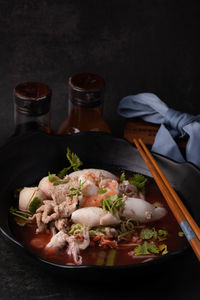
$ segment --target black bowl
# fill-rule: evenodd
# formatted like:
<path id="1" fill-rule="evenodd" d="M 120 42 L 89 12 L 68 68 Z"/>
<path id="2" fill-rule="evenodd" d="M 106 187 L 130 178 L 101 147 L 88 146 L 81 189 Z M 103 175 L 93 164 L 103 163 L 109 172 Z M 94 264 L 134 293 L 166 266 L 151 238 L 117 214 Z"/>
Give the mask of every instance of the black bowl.
<path id="1" fill-rule="evenodd" d="M 21 253 L 25 252 L 36 258 L 40 265 L 53 270 L 62 270 L 65 274 L 75 278 L 84 276 L 88 273 L 87 278 L 93 279 L 93 273 L 98 270 L 98 274 L 105 273 L 116 272 L 130 271 L 133 276 L 134 270 L 141 271 L 150 268 L 156 270 L 159 265 L 181 254 L 186 249 L 183 248 L 151 261 L 140 264 L 111 267 L 86 265 L 82 266 L 66 266 L 53 263 L 44 260 L 37 256 L 18 241 L 17 241 L 9 225 L 9 209 L 13 200 L 13 191 L 19 187 L 32 185 L 49 172 L 57 172 L 66 165 L 66 150 L 67 146 L 80 157 L 84 164 L 84 168 L 93 167 L 107 169 L 120 169 L 138 172 L 151 177 L 149 170 L 135 147 L 125 140 L 108 135 L 110 134 L 89 132 L 66 136 L 53 136 L 38 132 L 14 138 L 9 141 L 5 146 L 0 149 L 0 180 L 1 184 L 0 193 L 1 204 L 0 215 L 0 231 L 4 237 L 20 248 Z M 172 185 L 180 195 L 184 203 L 196 221 L 198 221 L 200 208 L 199 194 L 200 170 L 188 162 L 180 164 L 159 155 L 154 155 L 157 162 Z"/>

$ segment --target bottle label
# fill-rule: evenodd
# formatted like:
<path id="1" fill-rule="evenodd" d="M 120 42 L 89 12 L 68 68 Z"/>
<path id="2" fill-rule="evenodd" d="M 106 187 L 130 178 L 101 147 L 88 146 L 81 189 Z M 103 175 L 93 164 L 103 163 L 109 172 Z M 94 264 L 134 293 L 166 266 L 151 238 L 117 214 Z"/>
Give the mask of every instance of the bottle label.
<path id="1" fill-rule="evenodd" d="M 134 138 L 139 139 L 137 138 L 142 138 L 142 139 L 145 144 L 152 145 L 154 142 L 155 137 L 157 132 L 159 128 L 159 125 L 152 124 L 144 121 L 134 121 L 134 119 L 131 119 L 126 121 L 126 124 L 124 132 L 124 137 L 132 143 Z"/>

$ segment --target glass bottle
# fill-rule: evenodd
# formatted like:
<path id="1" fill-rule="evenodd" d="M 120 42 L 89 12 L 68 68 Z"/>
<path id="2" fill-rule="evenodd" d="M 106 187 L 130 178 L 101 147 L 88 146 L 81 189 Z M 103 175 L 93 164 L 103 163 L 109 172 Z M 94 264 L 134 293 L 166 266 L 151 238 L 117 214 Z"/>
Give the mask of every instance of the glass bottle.
<path id="1" fill-rule="evenodd" d="M 51 95 L 52 93 L 50 88 L 46 84 L 38 82 L 24 82 L 26 83 L 21 83 L 17 85 L 14 89 L 14 114 L 15 130 L 14 135 L 20 135 L 32 131 L 39 130 L 43 131 L 47 133 L 51 133 L 50 124 L 50 113 Z"/>
<path id="2" fill-rule="evenodd" d="M 69 78 L 68 87 L 68 118 L 61 124 L 57 134 L 70 134 L 79 132 L 84 131 L 102 131 L 110 133 L 110 130 L 108 125 L 105 121 L 102 116 L 103 108 L 103 98 L 105 87 L 105 83 L 102 77 L 96 74 L 86 73 L 80 73 L 82 74 L 77 74 Z"/>

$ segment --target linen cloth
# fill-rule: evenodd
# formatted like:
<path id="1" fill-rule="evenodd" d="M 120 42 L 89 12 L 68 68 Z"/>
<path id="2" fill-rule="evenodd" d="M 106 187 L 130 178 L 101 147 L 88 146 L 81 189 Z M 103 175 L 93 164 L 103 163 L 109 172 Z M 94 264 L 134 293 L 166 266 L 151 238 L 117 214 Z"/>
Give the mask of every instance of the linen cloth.
<path id="1" fill-rule="evenodd" d="M 200 168 L 200 115 L 191 115 L 187 113 L 182 113 L 170 108 L 153 93 L 139 93 L 139 94 L 127 96 L 122 99 L 118 107 L 118 113 L 122 116 L 126 118 L 130 118 L 139 117 L 146 121 L 153 123 L 160 124 L 161 125 L 156 135 L 154 143 L 152 147 L 152 151 L 163 155 L 167 157 L 175 160 L 179 162 L 184 162 L 185 160 L 179 149 L 179 148 L 174 139 L 176 137 L 188 137 L 186 148 L 186 160 L 193 163 Z"/>

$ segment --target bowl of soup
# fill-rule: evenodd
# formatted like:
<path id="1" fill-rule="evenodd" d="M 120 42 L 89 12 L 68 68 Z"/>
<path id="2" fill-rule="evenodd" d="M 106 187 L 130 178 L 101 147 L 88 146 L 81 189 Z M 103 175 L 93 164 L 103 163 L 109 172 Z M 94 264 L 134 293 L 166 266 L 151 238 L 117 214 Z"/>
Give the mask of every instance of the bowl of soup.
<path id="1" fill-rule="evenodd" d="M 117 138 L 108 134 L 91 132 L 65 136 L 52 136 L 41 133 L 35 133 L 15 138 L 1 148 L 1 210 L 0 227 L 2 235 L 23 251 L 30 255 L 44 266 L 55 270 L 62 269 L 66 273 L 83 271 L 128 270 L 148 269 L 165 262 L 184 252 L 187 247 L 187 241 L 157 186 L 136 148 L 124 139 Z M 200 171 L 189 163 L 180 164 L 159 155 L 154 155 L 157 162 L 176 191 L 193 216 L 198 221 L 199 216 L 198 189 L 197 183 L 200 178 Z"/>

